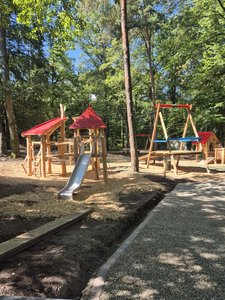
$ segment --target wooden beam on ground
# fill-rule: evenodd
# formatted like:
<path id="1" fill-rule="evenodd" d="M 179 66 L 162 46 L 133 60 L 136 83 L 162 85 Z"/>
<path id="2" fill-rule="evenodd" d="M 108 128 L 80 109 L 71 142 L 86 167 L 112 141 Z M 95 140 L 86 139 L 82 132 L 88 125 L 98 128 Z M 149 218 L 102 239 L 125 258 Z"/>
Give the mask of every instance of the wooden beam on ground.
<path id="1" fill-rule="evenodd" d="M 85 209 L 76 213 L 72 215 L 66 216 L 47 223 L 35 229 L 22 234 L 0 244 L 0 261 L 4 260 L 17 253 L 37 243 L 47 237 L 73 224 L 79 221 L 92 211 L 91 209 Z"/>
<path id="2" fill-rule="evenodd" d="M 50 298 L 42 297 L 20 296 L 14 296 L 2 295 L 4 296 L 0 296 L 0 300 L 54 300 L 52 299 L 57 300 L 70 300 L 72 299 L 60 298 Z"/>

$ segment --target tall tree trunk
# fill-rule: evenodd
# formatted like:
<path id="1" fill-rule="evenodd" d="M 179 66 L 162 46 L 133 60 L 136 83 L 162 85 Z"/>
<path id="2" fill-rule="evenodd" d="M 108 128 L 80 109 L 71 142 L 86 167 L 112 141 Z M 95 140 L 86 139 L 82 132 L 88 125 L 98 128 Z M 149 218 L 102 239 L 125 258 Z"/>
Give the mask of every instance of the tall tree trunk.
<path id="1" fill-rule="evenodd" d="M 128 39 L 127 22 L 127 13 L 126 0 L 120 0 L 121 14 L 121 23 L 122 39 L 123 45 L 124 61 L 125 83 L 126 100 L 127 110 L 127 115 L 129 134 L 130 149 L 131 161 L 132 168 L 134 172 L 139 172 L 139 163 L 138 159 L 136 141 L 135 133 L 134 118 L 133 111 L 132 88 L 131 79 L 130 64 L 130 60 L 129 43 Z"/>
<path id="2" fill-rule="evenodd" d="M 0 157 L 4 154 L 6 154 L 6 146 L 5 135 L 3 125 L 3 118 L 0 114 Z"/>
<path id="3" fill-rule="evenodd" d="M 19 142 L 18 138 L 16 121 L 14 111 L 12 94 L 9 85 L 9 79 L 10 81 L 9 72 L 9 62 L 6 44 L 6 30 L 4 27 L 0 27 L 0 52 L 1 72 L 1 76 L 3 91 L 3 95 L 5 103 L 4 102 L 7 117 L 10 135 L 10 144 L 12 153 L 16 156 L 19 156 Z"/>
<path id="4" fill-rule="evenodd" d="M 0 117 L 0 158 L 2 156 L 3 152 L 3 131 L 1 119 Z"/>

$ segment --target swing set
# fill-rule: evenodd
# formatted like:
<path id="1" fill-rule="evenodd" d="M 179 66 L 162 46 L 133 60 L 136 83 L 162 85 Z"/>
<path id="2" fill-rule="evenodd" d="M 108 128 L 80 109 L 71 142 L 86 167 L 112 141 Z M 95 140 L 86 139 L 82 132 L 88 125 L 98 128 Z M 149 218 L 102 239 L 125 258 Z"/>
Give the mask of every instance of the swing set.
<path id="1" fill-rule="evenodd" d="M 184 155 L 202 155 L 205 165 L 206 170 L 209 173 L 208 165 L 205 159 L 205 157 L 200 140 L 201 140 L 196 129 L 192 116 L 192 104 L 165 104 L 157 103 L 155 106 L 156 109 L 154 125 L 150 145 L 148 155 L 141 158 L 147 160 L 147 167 L 149 167 L 150 161 L 153 160 L 153 161 L 157 158 L 163 158 L 164 168 L 164 176 L 168 168 L 168 162 L 171 162 L 174 170 L 175 174 L 178 174 L 178 168 L 180 157 Z M 181 137 L 169 137 L 165 123 L 163 118 L 162 109 L 185 109 L 187 112 L 187 116 L 186 121 L 184 125 L 183 132 Z M 198 144 L 197 150 L 189 150 L 185 149 L 186 142 L 194 142 Z M 164 138 L 162 139 L 157 139 L 157 133 L 159 122 L 160 121 L 162 127 Z M 167 150 L 156 150 L 155 143 L 165 143 Z M 194 134 L 194 136 L 189 137 L 187 136 L 188 128 L 189 124 L 190 124 Z M 172 149 L 172 143 L 176 143 L 178 146 L 176 150 Z"/>

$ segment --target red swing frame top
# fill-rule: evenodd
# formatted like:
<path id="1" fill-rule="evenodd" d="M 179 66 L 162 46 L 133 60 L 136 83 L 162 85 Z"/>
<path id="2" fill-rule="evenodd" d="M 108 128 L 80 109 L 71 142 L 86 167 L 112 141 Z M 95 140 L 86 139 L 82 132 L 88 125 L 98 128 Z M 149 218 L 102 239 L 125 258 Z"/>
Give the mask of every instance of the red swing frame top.
<path id="1" fill-rule="evenodd" d="M 159 105 L 161 109 L 162 108 L 179 108 L 183 109 L 181 108 L 191 109 L 192 107 L 192 105 L 190 104 L 165 104 L 157 103 L 159 104 L 155 104 L 156 109 Z"/>

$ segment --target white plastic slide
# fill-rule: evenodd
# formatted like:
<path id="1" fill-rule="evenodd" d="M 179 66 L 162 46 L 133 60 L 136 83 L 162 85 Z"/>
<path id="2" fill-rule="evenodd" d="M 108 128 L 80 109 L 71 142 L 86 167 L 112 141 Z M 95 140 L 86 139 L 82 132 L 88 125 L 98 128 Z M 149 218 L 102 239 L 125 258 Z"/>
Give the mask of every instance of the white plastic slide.
<path id="1" fill-rule="evenodd" d="M 90 162 L 91 157 L 91 153 L 87 153 L 89 154 L 81 154 L 78 159 L 76 164 L 70 177 L 65 187 L 58 192 L 58 197 L 62 199 L 72 200 L 73 198 L 73 192 L 78 189 L 81 185 L 84 178 Z"/>

